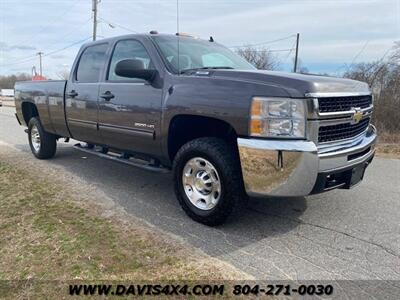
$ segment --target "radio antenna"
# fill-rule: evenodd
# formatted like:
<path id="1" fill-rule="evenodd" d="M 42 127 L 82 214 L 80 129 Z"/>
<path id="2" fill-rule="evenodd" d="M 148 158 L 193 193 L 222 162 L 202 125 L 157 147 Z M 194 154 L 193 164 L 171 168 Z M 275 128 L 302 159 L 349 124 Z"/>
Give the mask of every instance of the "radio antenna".
<path id="1" fill-rule="evenodd" d="M 179 24 L 179 0 L 176 0 L 176 12 L 177 20 L 176 18 L 177 32 L 176 34 L 177 38 L 177 51 L 178 59 L 177 57 L 178 63 L 178 77 L 180 74 L 180 38 L 179 31 L 180 33 Z"/>

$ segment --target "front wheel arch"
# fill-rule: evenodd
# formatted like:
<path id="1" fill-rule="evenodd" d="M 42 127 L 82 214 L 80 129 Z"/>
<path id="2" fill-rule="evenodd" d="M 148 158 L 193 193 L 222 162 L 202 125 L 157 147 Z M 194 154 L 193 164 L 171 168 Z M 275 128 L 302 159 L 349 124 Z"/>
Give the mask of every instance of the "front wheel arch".
<path id="1" fill-rule="evenodd" d="M 236 147 L 237 134 L 235 129 L 232 125 L 225 121 L 214 117 L 202 116 L 186 114 L 176 115 L 170 120 L 168 130 L 167 146 L 168 156 L 171 162 L 173 161 L 175 156 L 183 145 L 190 141 L 198 138 L 213 137 L 222 139 L 231 144 L 235 144 Z"/>

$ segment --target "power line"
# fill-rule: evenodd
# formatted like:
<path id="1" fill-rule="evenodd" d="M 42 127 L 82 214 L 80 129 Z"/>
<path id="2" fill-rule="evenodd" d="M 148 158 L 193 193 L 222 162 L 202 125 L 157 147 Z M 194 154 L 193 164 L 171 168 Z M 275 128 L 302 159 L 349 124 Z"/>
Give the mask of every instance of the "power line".
<path id="1" fill-rule="evenodd" d="M 73 43 L 61 48 L 47 53 L 42 55 L 42 57 L 46 57 L 54 54 L 65 50 L 74 46 L 78 44 L 80 44 L 92 38 L 93 37 L 89 37 L 82 40 L 77 41 Z M 33 60 L 36 59 L 37 55 L 36 53 L 31 59 L 27 59 L 20 61 L 15 62 L 8 64 L 2 65 L 5 67 L 11 66 L 28 62 Z"/>
<path id="2" fill-rule="evenodd" d="M 60 40 L 59 42 L 53 43 L 56 44 L 63 43 L 65 42 L 65 38 L 69 36 L 73 33 L 75 34 L 77 31 L 78 30 L 82 28 L 88 24 L 92 19 L 92 17 L 87 18 L 84 22 L 76 24 L 73 25 L 76 25 L 71 27 L 74 29 L 72 29 L 66 33 L 64 34 L 62 34 L 63 40 Z"/>
<path id="3" fill-rule="evenodd" d="M 78 24 L 79 25 L 81 25 L 77 28 L 75 28 L 65 34 L 62 35 L 63 39 L 61 42 L 65 43 L 65 39 L 68 35 L 69 37 L 71 33 L 75 33 L 78 28 L 80 29 L 81 28 L 89 22 L 92 18 L 91 17 L 82 23 Z M 17 58 L 16 59 L 13 64 L 19 62 L 17 63 L 22 62 L 29 61 L 33 58 L 37 56 L 35 53 L 34 55 L 30 55 L 25 57 Z M 58 42 L 54 43 L 52 44 L 55 45 L 59 44 L 59 42 Z"/>
<path id="4" fill-rule="evenodd" d="M 118 27 L 127 31 L 134 33 L 138 33 L 138 32 L 133 30 L 129 28 L 114 22 L 101 17 L 99 17 L 97 18 L 107 23 L 109 26 L 114 27 Z"/>
<path id="5" fill-rule="evenodd" d="M 275 49 L 267 50 L 269 49 L 255 50 L 247 50 L 245 51 L 254 52 L 260 53 L 263 52 L 283 52 L 292 51 L 294 50 L 294 46 L 293 48 L 283 49 Z"/>
<path id="6" fill-rule="evenodd" d="M 284 61 L 286 61 L 289 57 L 294 49 L 295 49 L 296 43 L 298 41 L 295 41 L 292 46 L 289 52 L 285 58 Z"/>
<path id="7" fill-rule="evenodd" d="M 393 48 L 391 47 L 389 48 L 388 48 L 380 59 L 376 62 L 377 64 L 381 63 L 390 52 Z M 374 67 L 374 64 L 372 64 L 372 66 L 367 69 L 366 72 L 367 72 Z"/>
<path id="8" fill-rule="evenodd" d="M 18 63 L 22 63 L 33 60 L 33 59 L 37 57 L 37 54 L 33 54 L 35 55 L 32 55 L 19 59 L 18 60 L 13 62 L 11 65 L 13 65 Z M 1 65 L 6 66 L 10 65 L 11 64 L 3 64 Z"/>
<path id="9" fill-rule="evenodd" d="M 292 34 L 292 35 L 277 39 L 263 42 L 254 44 L 232 46 L 228 47 L 231 48 L 236 48 L 251 47 L 255 47 L 264 45 L 281 41 L 286 40 L 291 38 L 296 37 L 296 34 Z"/>
<path id="10" fill-rule="evenodd" d="M 350 64 L 350 65 L 347 66 L 347 70 L 353 65 L 356 60 L 362 53 L 366 48 L 369 43 L 369 39 L 364 45 L 360 51 L 355 55 Z"/>
<path id="11" fill-rule="evenodd" d="M 64 17 L 69 11 L 79 3 L 79 0 L 75 0 L 73 4 L 67 8 L 64 12 L 57 17 L 51 22 L 46 25 L 41 27 L 40 29 L 35 35 L 36 41 L 37 39 L 37 35 L 41 34 L 43 32 L 47 29 L 52 25 L 60 21 L 60 18 Z M 10 66 L 18 64 L 26 63 L 35 59 L 37 55 L 36 53 L 35 55 L 31 55 L 23 58 L 21 58 L 14 62 L 9 64 L 2 64 L 3 68 L 5 66 Z M 67 34 L 63 35 L 63 39 L 71 33 L 76 31 L 76 29 L 69 31 Z M 18 44 L 30 44 L 32 40 L 25 40 L 25 42 Z M 81 24 L 80 25 L 82 26 L 86 24 L 91 18 L 88 19 L 88 20 Z M 42 56 L 46 56 L 48 55 L 44 55 Z"/>
<path id="12" fill-rule="evenodd" d="M 68 8 L 64 10 L 62 14 L 58 15 L 55 19 L 46 25 L 40 27 L 39 31 L 35 34 L 34 33 L 35 40 L 37 40 L 37 36 L 44 32 L 52 25 L 58 22 L 60 22 L 60 19 L 64 17 L 67 13 L 69 13 L 72 8 L 76 6 L 79 2 L 79 0 L 75 0 L 73 4 L 68 7 Z M 33 39 L 28 39 L 30 40 L 26 40 L 23 42 L 17 43 L 20 44 L 31 44 L 32 40 Z"/>
<path id="13" fill-rule="evenodd" d="M 72 47 L 78 44 L 80 44 L 92 38 L 90 37 L 88 37 L 84 39 L 73 43 L 66 46 L 60 49 L 56 50 L 55 50 L 44 55 L 45 56 L 49 56 L 62 51 Z"/>
<path id="14" fill-rule="evenodd" d="M 381 63 L 390 52 L 393 48 L 391 45 L 378 60 L 371 64 L 371 66 L 366 70 L 364 70 L 364 72 L 368 72 L 369 71 L 378 64 Z M 338 74 L 339 70 L 344 69 L 342 68 L 347 68 L 346 71 L 351 67 L 346 65 L 348 64 L 344 64 L 340 66 L 334 71 L 334 73 Z"/>

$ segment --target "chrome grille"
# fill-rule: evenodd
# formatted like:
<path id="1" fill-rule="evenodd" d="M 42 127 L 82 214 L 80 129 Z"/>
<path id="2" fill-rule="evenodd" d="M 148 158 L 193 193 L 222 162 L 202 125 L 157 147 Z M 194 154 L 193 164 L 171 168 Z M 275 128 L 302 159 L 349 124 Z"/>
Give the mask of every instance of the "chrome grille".
<path id="1" fill-rule="evenodd" d="M 342 140 L 355 137 L 360 134 L 364 132 L 369 126 L 370 118 L 365 118 L 356 124 L 352 124 L 351 122 L 343 123 L 333 125 L 321 126 L 319 127 L 318 142 L 321 143 L 335 141 Z"/>
<path id="2" fill-rule="evenodd" d="M 328 97 L 318 98 L 319 113 L 335 112 L 348 111 L 354 108 L 369 108 L 372 104 L 372 95 L 365 95 L 363 96 L 354 96 L 332 97 Z"/>

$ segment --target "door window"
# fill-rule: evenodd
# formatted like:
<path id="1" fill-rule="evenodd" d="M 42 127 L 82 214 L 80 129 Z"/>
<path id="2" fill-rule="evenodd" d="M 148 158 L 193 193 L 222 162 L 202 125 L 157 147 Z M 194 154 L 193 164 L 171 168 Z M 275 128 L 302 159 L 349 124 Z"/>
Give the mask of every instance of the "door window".
<path id="1" fill-rule="evenodd" d="M 77 69 L 76 74 L 76 80 L 79 82 L 94 83 L 99 81 L 100 74 L 105 62 L 106 58 L 106 53 L 108 46 L 107 44 L 100 44 L 98 45 L 90 46 L 84 50 L 80 58 Z"/>
<path id="2" fill-rule="evenodd" d="M 111 61 L 107 78 L 110 81 L 127 81 L 144 82 L 144 79 L 135 78 L 131 78 L 121 77 L 115 74 L 115 68 L 118 62 L 125 59 L 132 59 L 141 60 L 143 63 L 143 69 L 152 69 L 154 68 L 149 55 L 144 47 L 140 42 L 133 40 L 122 40 L 117 43 L 114 50 Z"/>

